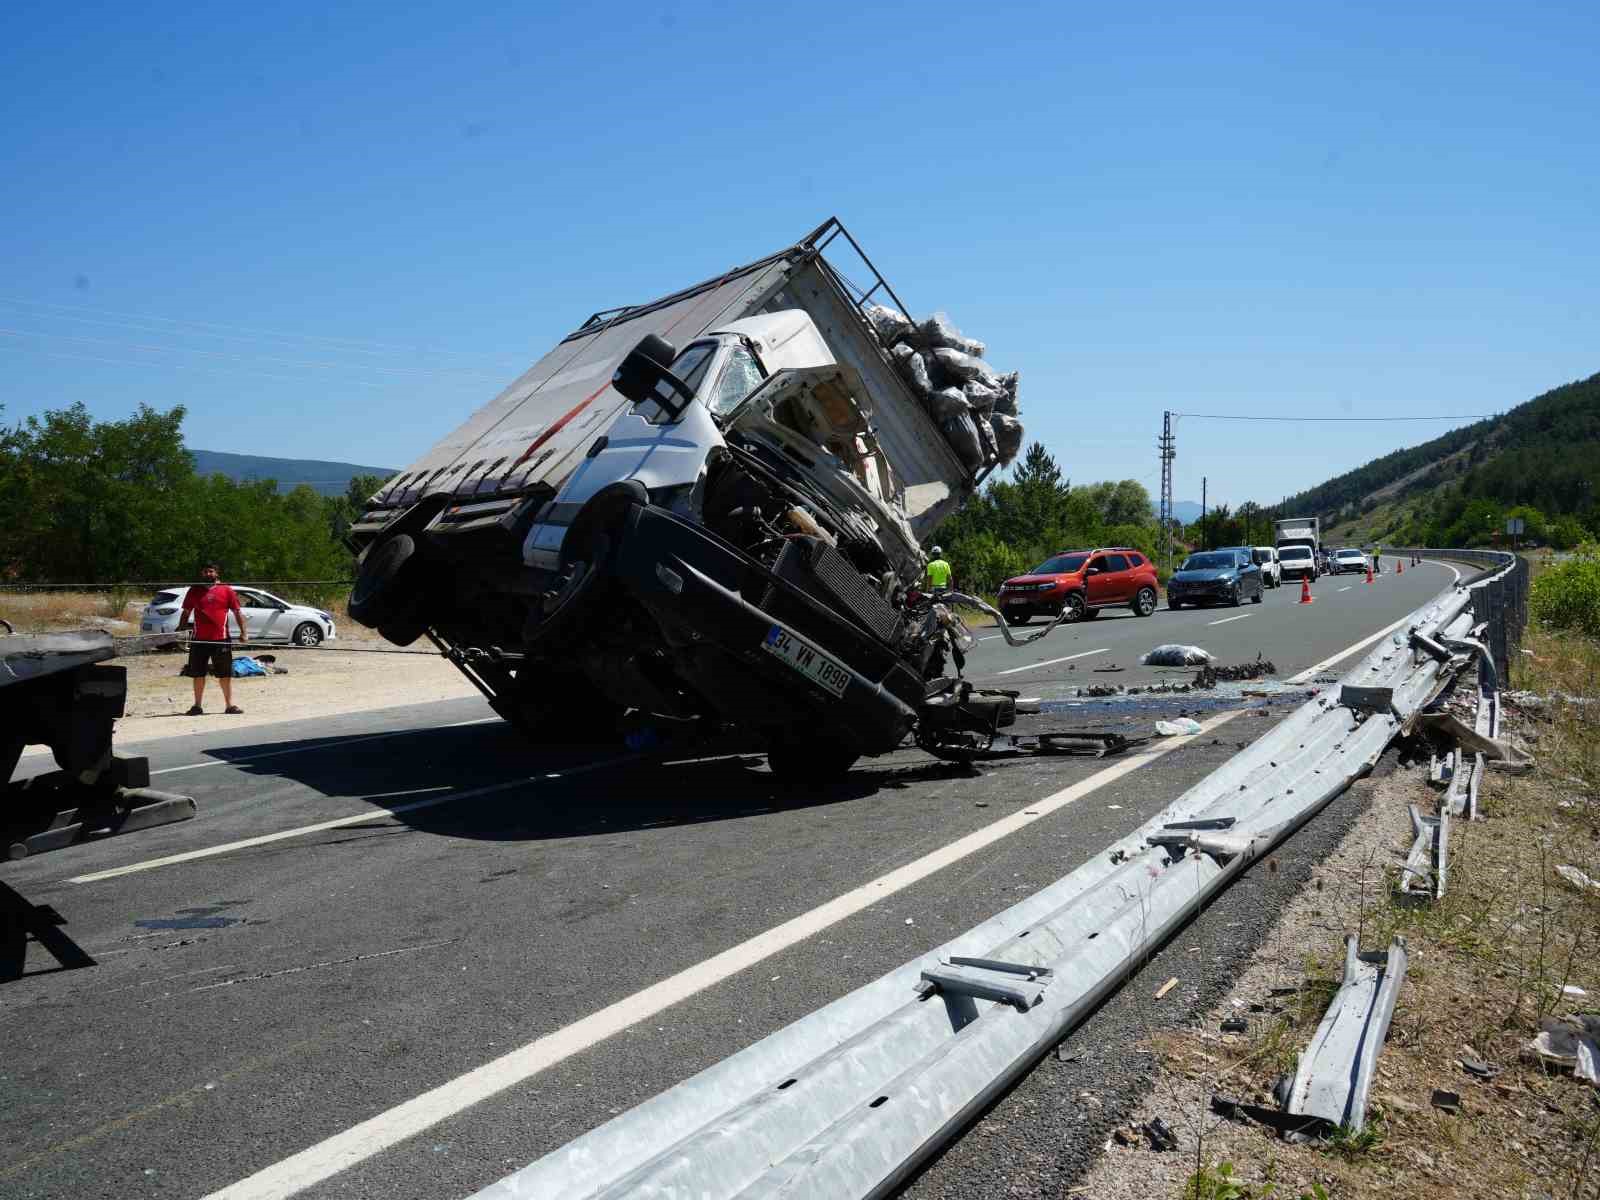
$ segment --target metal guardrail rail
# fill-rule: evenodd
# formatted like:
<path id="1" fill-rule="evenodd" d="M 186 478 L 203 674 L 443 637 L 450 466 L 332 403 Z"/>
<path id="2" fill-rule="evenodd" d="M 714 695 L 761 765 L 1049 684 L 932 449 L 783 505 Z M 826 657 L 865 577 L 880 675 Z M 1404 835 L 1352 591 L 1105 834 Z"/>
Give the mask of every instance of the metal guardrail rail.
<path id="1" fill-rule="evenodd" d="M 1306 1051 L 1301 1054 L 1290 1090 L 1287 1112 L 1316 1118 L 1327 1127 L 1342 1127 L 1358 1132 L 1363 1126 L 1377 1059 L 1386 1037 L 1407 968 L 1406 939 L 1397 935 L 1388 950 L 1370 954 L 1360 954 L 1356 935 L 1346 938 L 1346 955 L 1341 985 Z M 1311 1130 L 1293 1135 L 1300 1140 L 1311 1135 Z"/>
<path id="2" fill-rule="evenodd" d="M 1139 829 L 1055 883 L 927 954 L 856 990 L 574 1140 L 477 1194 L 481 1200 L 584 1198 L 880 1197 L 890 1192 L 1050 1050 L 1212 896 L 1374 766 L 1387 746 L 1470 660 L 1470 654 L 1437 650 L 1470 635 L 1489 615 L 1491 645 L 1504 654 L 1520 631 L 1494 627 L 1519 618 L 1518 564 L 1508 555 L 1451 551 L 1447 557 L 1488 567 L 1479 577 L 1452 587 L 1415 612 L 1407 628 L 1381 640 L 1343 682 L 1365 694 L 1387 693 L 1385 706 L 1346 707 L 1332 691 L 1310 701 Z"/>

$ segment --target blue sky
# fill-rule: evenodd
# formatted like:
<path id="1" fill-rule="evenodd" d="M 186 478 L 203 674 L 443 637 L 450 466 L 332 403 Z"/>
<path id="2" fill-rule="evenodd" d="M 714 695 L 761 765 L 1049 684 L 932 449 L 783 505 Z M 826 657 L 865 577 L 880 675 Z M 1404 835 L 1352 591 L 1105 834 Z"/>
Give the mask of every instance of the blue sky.
<path id="1" fill-rule="evenodd" d="M 831 213 L 841 216 L 916 314 L 943 308 L 1004 367 L 1021 370 L 1024 420 L 1076 480 L 1136 477 L 1155 490 L 1161 411 L 1368 416 L 1486 414 L 1600 369 L 1595 265 L 1600 244 L 1600 5 L 1150 5 L 1129 13 L 1066 5 L 398 5 L 357 2 L 339 6 L 7 5 L 0 16 L 0 421 L 83 400 L 98 417 L 184 403 L 190 445 L 219 450 L 405 466 L 593 311 L 655 296 L 789 244 Z M 1269 501 L 1449 426 L 1236 424 L 1180 420 L 1177 496 Z"/>

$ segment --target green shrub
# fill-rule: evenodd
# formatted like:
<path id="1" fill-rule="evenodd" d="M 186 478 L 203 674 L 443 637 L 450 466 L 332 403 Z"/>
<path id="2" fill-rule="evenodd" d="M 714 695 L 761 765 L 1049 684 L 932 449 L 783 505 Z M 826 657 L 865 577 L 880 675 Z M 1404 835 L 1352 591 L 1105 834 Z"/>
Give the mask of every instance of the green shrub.
<path id="1" fill-rule="evenodd" d="M 1579 547 L 1574 558 L 1549 569 L 1533 582 L 1530 599 L 1531 611 L 1535 619 L 1552 629 L 1577 632 L 1593 637 L 1600 637 L 1600 545 L 1590 542 Z"/>

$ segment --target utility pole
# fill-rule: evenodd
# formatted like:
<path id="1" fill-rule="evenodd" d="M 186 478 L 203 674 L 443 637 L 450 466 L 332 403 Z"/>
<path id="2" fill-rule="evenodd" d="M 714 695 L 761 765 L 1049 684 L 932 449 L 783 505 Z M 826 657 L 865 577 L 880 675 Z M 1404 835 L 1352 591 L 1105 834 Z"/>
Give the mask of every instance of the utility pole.
<path id="1" fill-rule="evenodd" d="M 1171 571 L 1173 559 L 1173 529 L 1174 515 L 1172 471 L 1172 464 L 1175 457 L 1175 436 L 1172 429 L 1173 412 L 1164 410 L 1162 433 L 1158 441 L 1158 451 L 1161 463 L 1160 523 L 1164 538 L 1166 570 Z"/>
<path id="2" fill-rule="evenodd" d="M 1202 550 L 1209 550 L 1209 533 L 1206 521 L 1207 513 L 1207 477 L 1203 476 L 1202 481 L 1202 511 L 1201 524 Z"/>

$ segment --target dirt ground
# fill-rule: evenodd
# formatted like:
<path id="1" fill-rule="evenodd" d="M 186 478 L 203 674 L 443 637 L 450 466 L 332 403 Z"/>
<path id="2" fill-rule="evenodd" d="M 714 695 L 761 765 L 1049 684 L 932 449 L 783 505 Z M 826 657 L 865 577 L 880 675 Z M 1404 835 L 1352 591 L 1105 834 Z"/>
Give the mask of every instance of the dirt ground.
<path id="1" fill-rule="evenodd" d="M 477 695 L 471 684 L 424 640 L 405 648 L 395 647 L 349 618 L 341 600 L 328 606 L 337 619 L 338 637 L 321 647 L 310 649 L 280 646 L 248 647 L 238 653 L 271 655 L 286 673 L 233 679 L 234 699 L 243 715 L 224 715 L 221 692 L 215 679 L 207 682 L 203 701 L 204 717 L 183 716 L 193 702 L 192 682 L 178 673 L 186 658 L 180 650 L 125 654 L 112 661 L 128 670 L 128 695 L 124 717 L 116 724 L 118 745 L 185 735 L 225 722 L 229 728 L 245 729 L 280 722 Z M 144 597 L 129 599 L 117 593 L 0 594 L 0 613 L 21 633 L 93 628 L 109 632 L 125 647 L 137 636 Z M 29 754 L 48 754 L 43 747 L 33 747 Z"/>
<path id="2" fill-rule="evenodd" d="M 1508 714 L 1507 730 L 1545 760 L 1530 776 L 1489 773 L 1483 791 L 1484 820 L 1452 823 L 1449 893 L 1434 907 L 1397 904 L 1393 887 L 1412 837 L 1407 805 L 1434 805 L 1424 761 L 1356 786 L 1369 791 L 1369 807 L 1279 922 L 1232 993 L 1194 1029 L 1148 1039 L 1160 1063 L 1147 1099 L 1071 1194 L 1114 1200 L 1242 1200 L 1422 1196 L 1448 1200 L 1494 1197 L 1565 1200 L 1600 1196 L 1600 1091 L 1543 1065 L 1522 1051 L 1543 1018 L 1600 1009 L 1600 971 L 1594 951 L 1600 920 L 1600 899 L 1565 887 L 1552 869 L 1561 862 L 1592 863 L 1600 797 L 1592 779 L 1573 776 L 1558 747 L 1560 732 L 1524 714 Z M 1362 950 L 1386 949 L 1395 934 L 1406 937 L 1410 964 L 1386 1045 L 1379 1059 L 1366 1131 L 1338 1133 L 1327 1145 L 1290 1145 L 1259 1124 L 1221 1119 L 1209 1107 L 1214 1094 L 1272 1108 L 1271 1088 L 1310 1040 L 1337 986 L 1346 933 L 1359 933 Z M 1155 1152 L 1140 1127 L 1158 1116 L 1177 1134 L 1178 1151 Z M 1462 1059 L 1487 1061 L 1500 1069 L 1490 1080 L 1466 1072 Z M 1435 1106 L 1435 1089 L 1460 1095 L 1459 1112 Z M 1221 1033 L 1222 1020 L 1244 1017 L 1244 1033 Z"/>
<path id="3" fill-rule="evenodd" d="M 208 679 L 203 699 L 204 717 L 183 717 L 193 701 L 191 680 L 178 674 L 186 656 L 178 651 L 122 657 L 113 661 L 128 670 L 127 714 L 117 724 L 118 742 L 134 742 L 187 734 L 225 721 L 229 728 L 245 728 L 277 722 L 434 701 L 478 694 L 454 666 L 419 642 L 403 652 L 385 642 L 341 636 L 324 648 L 306 649 L 278 647 L 251 648 L 238 653 L 273 656 L 286 673 L 233 679 L 234 702 L 245 711 L 242 715 L 225 716 L 218 681 Z"/>

